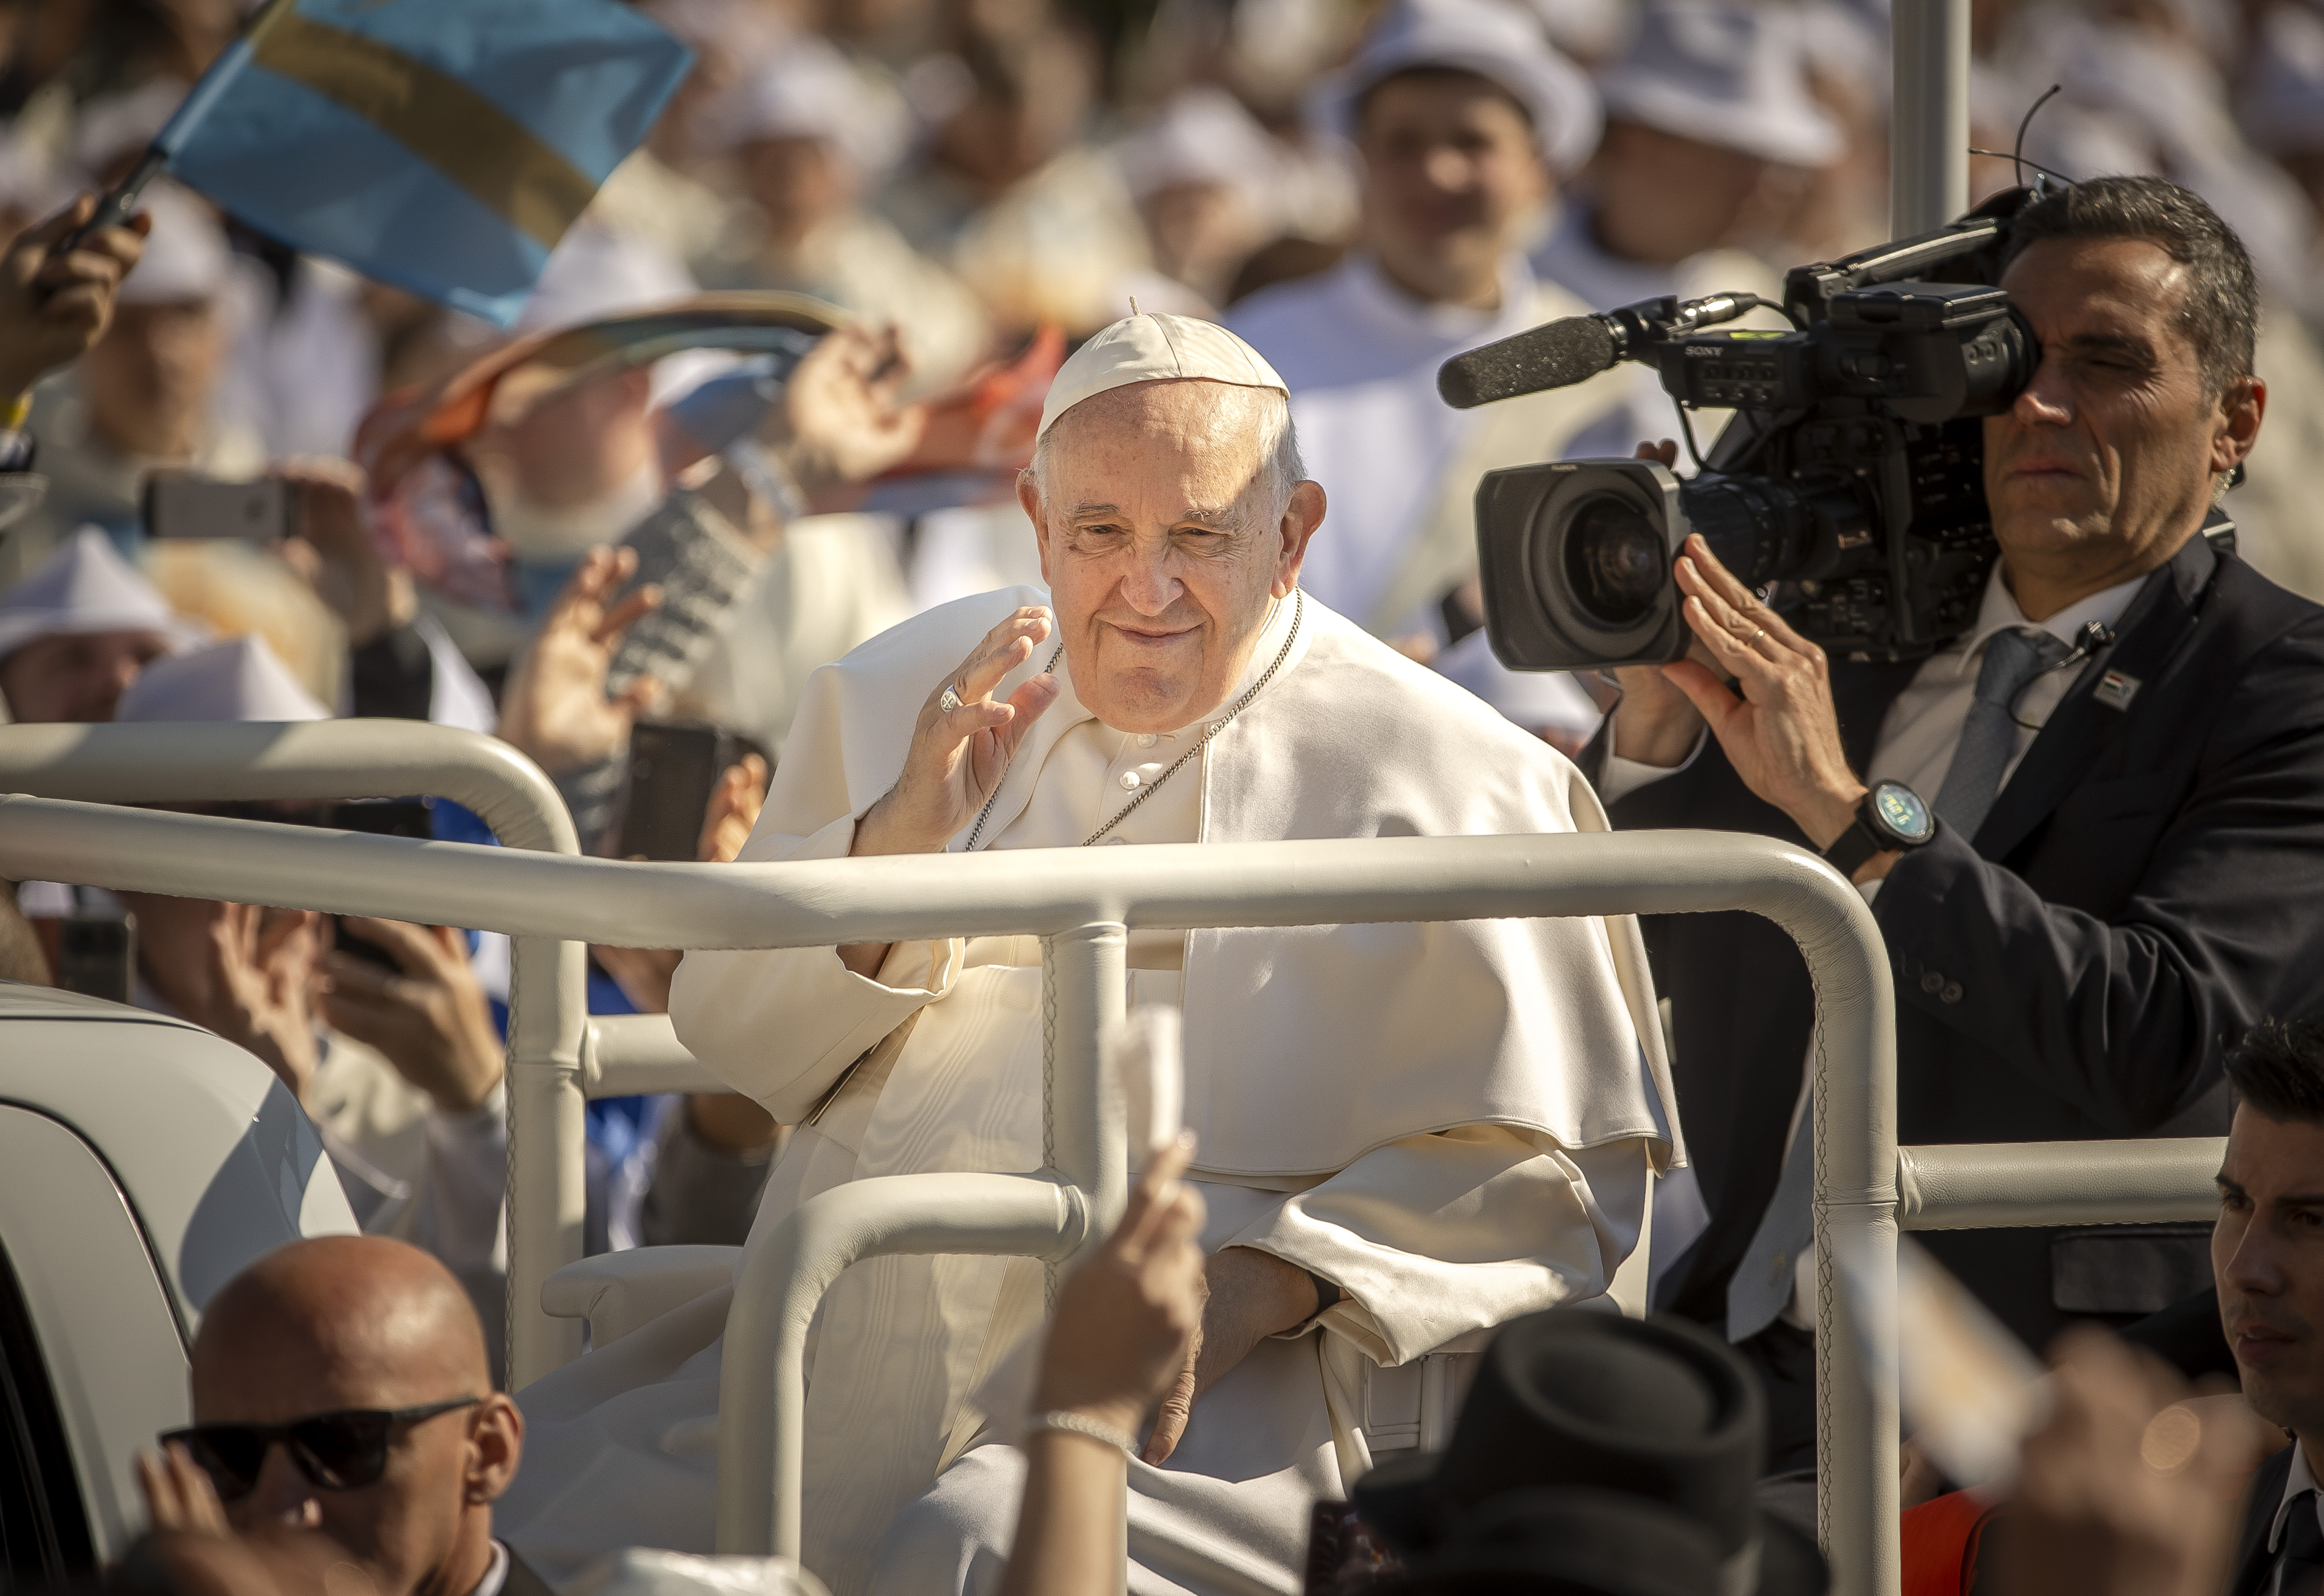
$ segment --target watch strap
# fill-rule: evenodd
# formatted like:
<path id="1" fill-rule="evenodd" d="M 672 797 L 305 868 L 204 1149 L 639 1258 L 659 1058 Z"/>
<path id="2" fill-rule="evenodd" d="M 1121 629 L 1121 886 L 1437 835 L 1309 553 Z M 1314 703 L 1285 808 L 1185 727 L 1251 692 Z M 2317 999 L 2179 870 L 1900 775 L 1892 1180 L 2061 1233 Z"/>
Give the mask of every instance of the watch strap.
<path id="1" fill-rule="evenodd" d="M 1857 870 L 1888 845 L 1876 837 L 1860 815 L 1822 853 L 1821 857 L 1844 877 L 1852 878 Z"/>

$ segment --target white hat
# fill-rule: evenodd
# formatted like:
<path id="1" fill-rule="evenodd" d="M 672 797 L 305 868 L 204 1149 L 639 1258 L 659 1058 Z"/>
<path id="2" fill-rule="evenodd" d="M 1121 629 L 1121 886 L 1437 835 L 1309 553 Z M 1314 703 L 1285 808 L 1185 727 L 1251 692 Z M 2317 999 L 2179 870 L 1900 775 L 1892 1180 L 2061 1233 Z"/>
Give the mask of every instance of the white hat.
<path id="1" fill-rule="evenodd" d="M 1545 158 L 1560 173 L 1576 171 L 1595 149 L 1602 126 L 1598 97 L 1585 74 L 1548 43 L 1538 24 L 1525 13 L 1493 0 L 1397 0 L 1370 34 L 1351 66 L 1319 83 L 1313 108 L 1329 129 L 1353 140 L 1357 108 L 1367 92 L 1390 76 L 1407 70 L 1437 68 L 1468 70 L 1501 87 L 1527 109 Z"/>
<path id="2" fill-rule="evenodd" d="M 1140 313 L 1116 321 L 1089 338 L 1059 369 L 1049 389 L 1036 438 L 1045 435 L 1061 415 L 1083 401 L 1110 390 L 1148 382 L 1204 379 L 1232 385 L 1272 389 L 1287 394 L 1287 385 L 1257 350 L 1231 332 L 1212 322 L 1173 314 Z"/>
<path id="3" fill-rule="evenodd" d="M 93 179 L 119 159 L 143 151 L 162 129 L 189 94 L 184 81 L 164 77 L 149 79 L 135 88 L 97 97 L 85 103 L 75 120 L 70 135 L 70 158 L 81 172 Z"/>
<path id="4" fill-rule="evenodd" d="M 141 259 L 123 281 L 117 298 L 124 304 L 186 303 L 213 300 L 226 291 L 233 266 L 232 254 L 222 228 L 208 205 L 171 183 L 155 183 L 145 191 L 140 205 L 152 224 Z"/>
<path id="5" fill-rule="evenodd" d="M 1818 168 L 1842 153 L 1843 135 L 1813 100 L 1806 78 L 1807 46 L 1801 16 L 1790 8 L 1725 3 L 1720 0 L 1648 0 L 1631 48 L 1600 81 L 1607 115 L 1699 142 L 1735 149 L 1785 165 Z"/>
<path id="6" fill-rule="evenodd" d="M 812 35 L 795 37 L 749 73 L 724 99 L 712 117 L 720 143 L 728 146 L 781 137 L 815 138 L 832 144 L 862 174 L 877 176 L 896 164 L 905 153 L 910 129 L 910 116 L 900 96 L 872 82 L 827 42 Z"/>
<path id="7" fill-rule="evenodd" d="M 152 632 L 182 645 L 201 634 L 172 612 L 159 592 L 119 557 L 108 537 L 94 527 L 83 527 L 51 556 L 0 595 L 0 660 L 31 643 L 48 637 L 115 632 Z"/>
<path id="8" fill-rule="evenodd" d="M 695 294 L 697 287 L 683 263 L 668 249 L 649 238 L 617 229 L 589 215 L 574 225 L 549 257 L 512 330 L 518 336 L 562 329 L 630 312 L 667 306 Z"/>
<path id="9" fill-rule="evenodd" d="M 146 666 L 122 695 L 114 719 L 120 723 L 250 721 L 271 722 L 326 720 L 332 716 L 297 680 L 261 636 L 252 634 L 214 642 Z"/>
<path id="10" fill-rule="evenodd" d="M 1262 210 L 1267 202 L 1267 185 L 1279 162 L 1277 146 L 1266 131 L 1234 96 L 1213 85 L 1191 87 L 1176 94 L 1153 120 L 1121 142 L 1116 157 L 1133 198 L 1141 201 L 1162 189 L 1186 183 L 1213 183 L 1236 188 Z"/>
<path id="11" fill-rule="evenodd" d="M 2241 117 L 2252 143 L 2278 155 L 2324 150 L 2324 18 L 2304 8 L 2279 5 L 2261 19 L 2261 35 L 2242 98 Z"/>

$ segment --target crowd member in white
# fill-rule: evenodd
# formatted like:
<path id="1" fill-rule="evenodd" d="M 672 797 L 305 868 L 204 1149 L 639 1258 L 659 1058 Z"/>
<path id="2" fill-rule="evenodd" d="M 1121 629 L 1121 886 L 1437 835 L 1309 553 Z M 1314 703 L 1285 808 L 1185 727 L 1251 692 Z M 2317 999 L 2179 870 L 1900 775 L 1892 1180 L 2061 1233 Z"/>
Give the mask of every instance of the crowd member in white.
<path id="1" fill-rule="evenodd" d="M 758 215 L 703 272 L 706 286 L 788 290 L 823 298 L 871 324 L 894 323 L 920 392 L 936 392 L 956 382 L 988 355 L 994 335 L 982 307 L 961 280 L 914 249 L 895 227 L 866 208 L 863 198 L 906 152 L 911 115 L 896 92 L 873 82 L 821 38 L 802 34 L 786 42 L 729 91 L 709 117 L 746 183 Z"/>
<path id="2" fill-rule="evenodd" d="M 0 722 L 90 724 L 110 721 L 124 692 L 146 666 L 199 636 L 144 578 L 124 562 L 104 533 L 92 527 L 80 530 L 38 567 L 0 595 Z"/>
<path id="3" fill-rule="evenodd" d="M 1651 1176 L 1676 1154 L 1651 984 L 1634 923 L 1623 918 L 1130 935 L 1127 1000 L 1182 1005 L 1209 1264 L 1203 1352 L 1130 1467 L 1138 1589 L 1213 1591 L 1297 1585 L 1310 1506 L 1367 1468 L 1401 1366 L 1466 1333 L 1547 1305 L 1604 1296 L 1638 1240 Z M 1578 772 L 1549 747 L 1299 591 L 1302 563 L 1326 503 L 1302 466 L 1282 381 L 1248 345 L 1206 322 L 1145 314 L 1113 324 L 1069 359 L 1050 392 L 1034 465 L 1019 483 L 1051 589 L 1010 588 L 932 610 L 816 674 L 743 862 L 1119 844 L 1599 830 L 1602 816 Z M 769 1182 L 761 1227 L 845 1181 L 910 1171 L 1027 1169 L 1040 1163 L 1041 977 L 1034 938 L 1000 937 L 779 952 L 688 954 L 673 987 L 673 1019 L 696 1056 L 795 1130 Z M 805 1564 L 837 1592 L 990 1590 L 1004 1554 L 1022 1462 L 1006 1443 L 1021 1417 L 1004 1371 L 1040 1329 L 1044 1268 L 1033 1259 L 886 1258 L 848 1270 L 825 1302 L 807 1402 Z M 547 1462 L 508 1505 L 511 1540 L 554 1568 L 628 1539 L 695 1549 L 711 1544 L 716 1379 L 726 1298 L 715 1293 L 530 1387 L 523 1402 Z"/>
<path id="4" fill-rule="evenodd" d="M 114 896 L 136 920 L 136 997 L 141 1005 L 195 1021 L 252 1052 L 272 1069 L 316 1121 L 363 1228 L 421 1245 L 452 1268 L 480 1304 L 496 1304 L 503 1294 L 506 1265 L 500 1215 L 507 1165 L 503 1046 L 460 930 L 364 918 L 344 919 L 339 927 L 383 950 L 396 964 L 392 972 L 335 946 L 332 920 L 317 913 L 127 891 Z M 115 719 L 123 724 L 239 721 L 300 722 L 330 718 L 257 636 L 190 648 L 147 668 L 123 696 Z"/>
<path id="5" fill-rule="evenodd" d="M 1117 160 L 1144 223 L 1157 271 L 1211 306 L 1224 304 L 1237 271 L 1254 251 L 1280 234 L 1284 218 L 1276 193 L 1294 180 L 1283 148 L 1230 92 L 1213 84 L 1183 88 L 1155 116 L 1116 146 Z"/>
<path id="6" fill-rule="evenodd" d="M 1683 299 L 1738 290 L 1781 302 L 1781 276 L 1748 247 L 1777 244 L 1780 227 L 1803 194 L 1809 173 L 1841 154 L 1841 134 L 1809 90 L 1805 19 L 1797 10 L 1718 0 L 1655 0 L 1643 10 L 1632 46 L 1599 82 L 1607 116 L 1605 134 L 1579 195 L 1533 256 L 1534 270 L 1596 310 L 1670 294 Z M 1573 457 L 1628 457 L 1637 438 L 1667 436 L 1673 426 L 1673 404 L 1651 365 L 1628 364 L 1597 379 L 1592 387 L 1619 392 L 1627 400 L 1569 442 Z M 1727 412 L 1706 411 L 1693 420 L 1705 449 Z M 1737 326 L 1785 329 L 1784 318 L 1771 310 L 1756 312 Z"/>
<path id="7" fill-rule="evenodd" d="M 1305 577 L 1317 597 L 1373 632 L 1425 659 L 1529 729 L 1553 733 L 1575 750 L 1598 723 L 1598 706 L 1565 675 L 1518 677 L 1490 659 L 1475 591 L 1474 488 L 1486 470 L 1557 458 L 1610 397 L 1580 391 L 1552 392 L 1466 412 L 1448 409 L 1436 392 L 1436 370 L 1449 355 L 1591 308 L 1532 275 L 1521 247 L 1537 231 L 1559 179 L 1582 166 L 1599 138 L 1600 107 L 1586 77 L 1549 46 L 1519 10 L 1478 0 L 1397 0 L 1348 69 L 1323 87 L 1319 104 L 1362 157 L 1361 217 L 1357 246 L 1333 272 L 1265 290 L 1240 302 L 1225 319 L 1285 376 L 1311 470 L 1337 507 L 1330 528 L 1316 543 Z"/>

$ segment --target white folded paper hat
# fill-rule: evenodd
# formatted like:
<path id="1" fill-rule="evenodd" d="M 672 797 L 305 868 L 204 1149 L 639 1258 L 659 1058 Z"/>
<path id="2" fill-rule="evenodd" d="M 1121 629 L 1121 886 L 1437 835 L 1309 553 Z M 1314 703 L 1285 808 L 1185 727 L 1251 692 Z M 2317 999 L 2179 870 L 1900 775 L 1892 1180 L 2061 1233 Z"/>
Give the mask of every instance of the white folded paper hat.
<path id="1" fill-rule="evenodd" d="M 174 613 L 156 588 L 122 559 L 109 539 L 96 527 L 83 527 L 43 562 L 0 595 L 0 660 L 43 637 L 116 632 L 152 632 L 180 647 L 204 635 L 199 629 Z"/>
<path id="2" fill-rule="evenodd" d="M 1738 4 L 1730 0 L 1650 0 L 1628 52 L 1605 76 L 1600 86 L 1608 115 L 1786 165 L 1818 168 L 1841 154 L 1844 136 L 1812 97 L 1807 79 L 1807 43 L 1800 14 L 1789 7 Z"/>
<path id="3" fill-rule="evenodd" d="M 115 715 L 116 722 L 131 722 L 313 721 L 331 718 L 330 713 L 300 685 L 262 638 L 253 634 L 221 641 L 148 665 L 123 694 Z"/>
<path id="4" fill-rule="evenodd" d="M 1187 316 L 1148 312 L 1132 314 L 1107 327 L 1084 342 L 1059 369 L 1048 391 L 1038 433 L 1044 436 L 1063 413 L 1083 401 L 1110 390 L 1150 382 L 1200 380 L 1288 392 L 1287 385 L 1259 352 L 1236 335 L 1217 324 Z"/>

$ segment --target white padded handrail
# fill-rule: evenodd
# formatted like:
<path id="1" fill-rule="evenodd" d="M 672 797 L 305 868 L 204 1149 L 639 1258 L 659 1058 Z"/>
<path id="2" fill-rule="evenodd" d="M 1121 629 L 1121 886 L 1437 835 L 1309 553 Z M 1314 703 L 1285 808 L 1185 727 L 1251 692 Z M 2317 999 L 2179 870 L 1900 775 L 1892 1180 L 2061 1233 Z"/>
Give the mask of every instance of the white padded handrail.
<path id="1" fill-rule="evenodd" d="M 2226 1150 L 2224 1137 L 2054 1143 L 1926 1145 L 1899 1149 L 1898 1218 L 1902 1228 L 1913 1231 L 2207 1221 L 2216 1218 L 2219 1197 L 2215 1179 Z"/>
<path id="2" fill-rule="evenodd" d="M 0 725 L 0 791 L 116 804 L 315 800 L 424 796 L 447 798 L 476 812 L 505 847 L 572 856 L 579 850 L 566 805 L 539 767 L 507 743 L 472 732 L 395 718 L 319 722 Z M 508 1352 L 511 1383 L 521 1384 L 579 1354 L 580 1325 L 542 1314 L 538 1292 L 550 1272 L 583 1255 L 585 1106 L 579 1084 L 586 987 L 584 948 L 550 927 L 512 940 L 508 1066 L 511 1143 Z M 31 852 L 18 852 L 5 877 L 110 884 Z M 215 874 L 208 885 L 177 889 L 189 895 L 283 904 Z M 424 908 L 392 918 L 440 919 Z"/>

